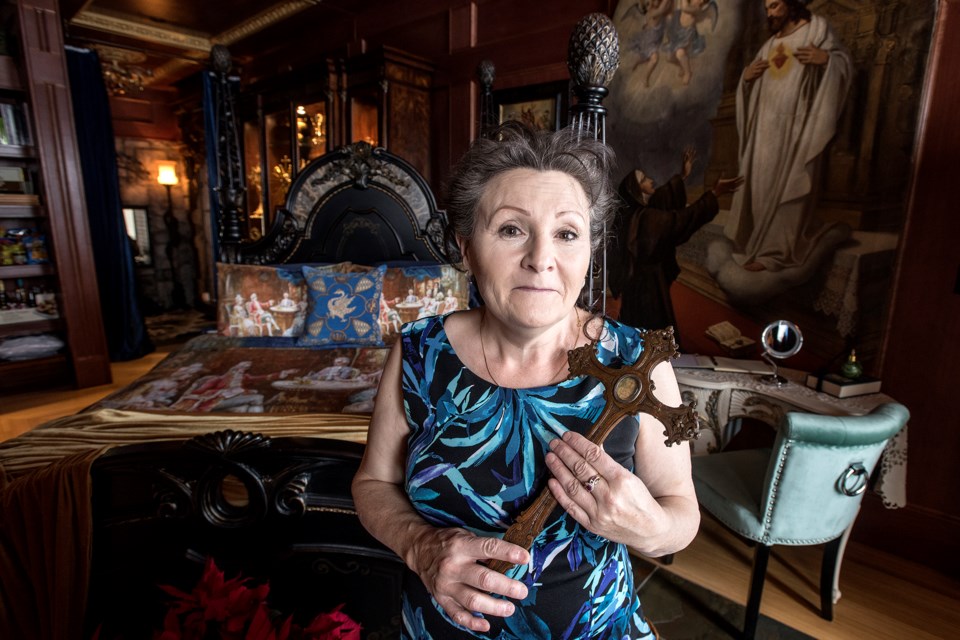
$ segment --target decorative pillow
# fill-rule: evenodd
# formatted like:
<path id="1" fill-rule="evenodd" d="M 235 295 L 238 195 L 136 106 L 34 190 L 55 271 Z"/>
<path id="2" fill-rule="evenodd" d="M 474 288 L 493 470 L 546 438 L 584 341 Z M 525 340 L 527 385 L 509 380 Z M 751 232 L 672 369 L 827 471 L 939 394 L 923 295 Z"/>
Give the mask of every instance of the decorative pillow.
<path id="1" fill-rule="evenodd" d="M 297 346 L 383 346 L 378 318 L 384 272 L 386 268 L 382 266 L 367 272 L 342 274 L 327 272 L 304 266 L 302 270 L 306 280 L 309 304 L 306 326 L 297 342 Z"/>
<path id="2" fill-rule="evenodd" d="M 297 337 L 302 333 L 307 311 L 306 286 L 301 265 L 263 266 L 217 263 L 218 294 L 218 333 L 229 336 L 242 337 Z M 344 271 L 350 268 L 349 262 L 329 265 L 316 265 L 315 268 L 330 271 Z"/>
<path id="3" fill-rule="evenodd" d="M 379 321 L 385 345 L 393 343 L 399 335 L 400 325 L 420 318 L 448 313 L 460 309 L 468 309 L 469 293 L 469 284 L 465 273 L 448 264 L 412 264 L 402 266 L 388 267 L 383 277 L 383 293 L 380 306 Z"/>

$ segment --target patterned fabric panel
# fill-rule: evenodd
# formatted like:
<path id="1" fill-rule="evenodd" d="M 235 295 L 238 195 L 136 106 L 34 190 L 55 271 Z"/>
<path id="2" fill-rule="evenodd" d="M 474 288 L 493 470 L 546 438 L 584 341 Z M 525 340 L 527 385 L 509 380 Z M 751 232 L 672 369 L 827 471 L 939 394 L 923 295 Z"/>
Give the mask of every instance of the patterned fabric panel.
<path id="1" fill-rule="evenodd" d="M 383 346 L 382 337 L 378 319 L 385 267 L 381 266 L 368 272 L 339 274 L 304 266 L 303 273 L 307 283 L 308 301 L 307 321 L 304 332 L 297 341 L 298 346 Z"/>
<path id="2" fill-rule="evenodd" d="M 426 317 L 441 315 L 469 307 L 469 284 L 465 273 L 448 264 L 422 264 L 416 265 L 388 267 L 384 275 L 383 290 L 380 306 L 379 320 L 384 344 L 389 345 L 396 341 L 402 324 Z"/>
<path id="3" fill-rule="evenodd" d="M 303 333 L 308 304 L 305 281 L 302 270 L 303 265 L 261 266 L 217 263 L 218 299 L 217 331 L 220 335 L 251 338 L 298 337 Z M 335 271 L 347 271 L 350 267 L 349 262 L 330 265 L 311 265 L 318 270 Z"/>

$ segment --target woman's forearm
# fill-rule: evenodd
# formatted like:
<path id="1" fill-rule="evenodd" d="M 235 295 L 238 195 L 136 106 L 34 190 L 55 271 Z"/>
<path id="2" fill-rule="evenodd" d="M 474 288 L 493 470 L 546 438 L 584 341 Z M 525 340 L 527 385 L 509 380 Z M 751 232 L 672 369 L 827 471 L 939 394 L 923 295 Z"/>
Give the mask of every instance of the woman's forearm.
<path id="1" fill-rule="evenodd" d="M 623 541 L 631 548 L 648 557 L 659 557 L 677 552 L 689 545 L 696 535 L 700 522 L 700 511 L 696 501 L 683 496 L 658 497 L 657 502 L 663 510 L 663 520 L 654 532 L 646 531 L 641 527 L 635 528 L 636 534 L 632 540 Z"/>
<path id="2" fill-rule="evenodd" d="M 354 480 L 352 487 L 353 496 L 358 515 L 365 528 L 378 540 L 397 554 L 412 571 L 417 572 L 415 547 L 419 538 L 434 529 L 414 510 L 402 488 L 392 483 L 358 476 Z"/>

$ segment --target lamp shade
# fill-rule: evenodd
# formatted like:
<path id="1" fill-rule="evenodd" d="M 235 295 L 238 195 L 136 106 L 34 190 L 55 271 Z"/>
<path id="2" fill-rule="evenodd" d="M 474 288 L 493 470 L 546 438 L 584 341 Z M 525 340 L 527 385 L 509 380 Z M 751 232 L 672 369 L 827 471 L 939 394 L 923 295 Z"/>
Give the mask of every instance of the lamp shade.
<path id="1" fill-rule="evenodd" d="M 175 162 L 158 162 L 158 175 L 157 179 L 160 185 L 174 185 L 178 184 L 178 178 L 176 170 L 177 166 Z"/>

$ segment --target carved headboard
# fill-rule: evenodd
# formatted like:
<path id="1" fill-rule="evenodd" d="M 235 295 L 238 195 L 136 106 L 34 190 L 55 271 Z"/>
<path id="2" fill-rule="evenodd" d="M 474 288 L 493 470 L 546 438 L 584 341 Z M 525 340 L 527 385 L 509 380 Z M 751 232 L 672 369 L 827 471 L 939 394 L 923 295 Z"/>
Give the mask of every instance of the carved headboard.
<path id="1" fill-rule="evenodd" d="M 340 262 L 349 260 L 363 265 L 391 260 L 449 261 L 444 246 L 445 213 L 437 209 L 435 198 L 425 180 L 409 163 L 381 148 L 374 148 L 366 142 L 357 142 L 321 156 L 305 167 L 291 186 L 283 208 L 279 209 L 275 224 L 261 240 L 240 246 L 240 262 L 262 264 L 310 262 Z"/>

